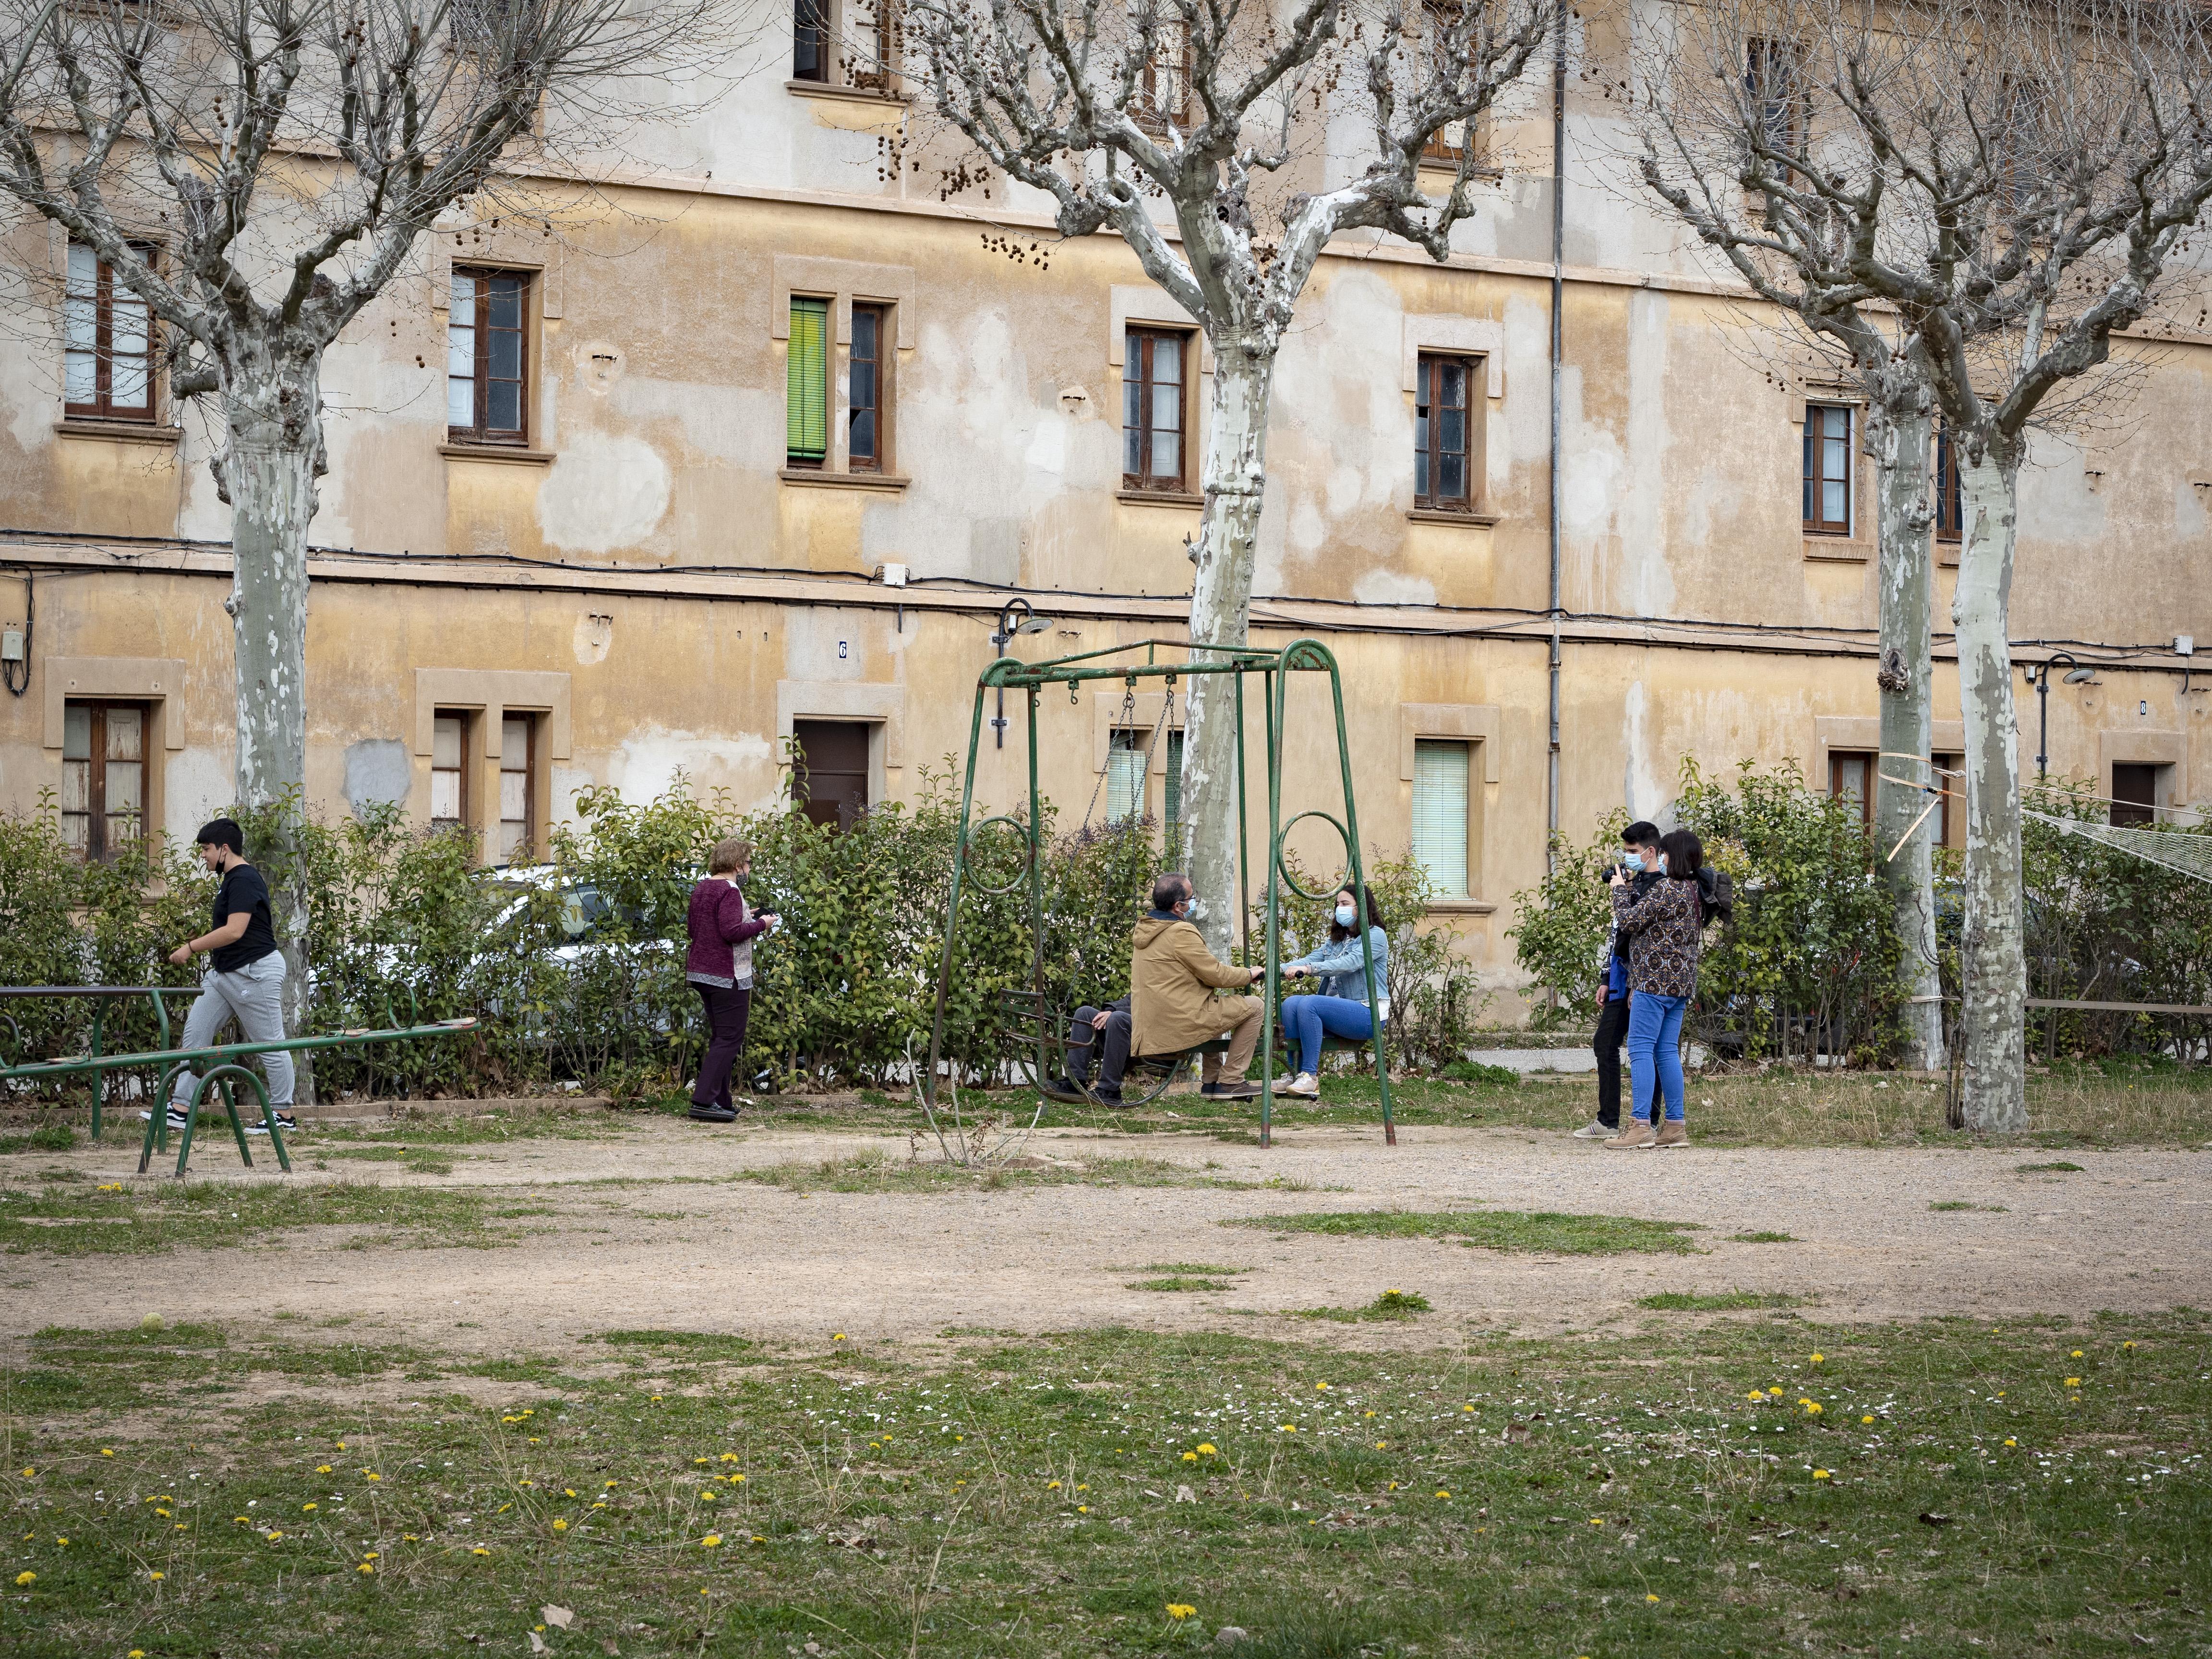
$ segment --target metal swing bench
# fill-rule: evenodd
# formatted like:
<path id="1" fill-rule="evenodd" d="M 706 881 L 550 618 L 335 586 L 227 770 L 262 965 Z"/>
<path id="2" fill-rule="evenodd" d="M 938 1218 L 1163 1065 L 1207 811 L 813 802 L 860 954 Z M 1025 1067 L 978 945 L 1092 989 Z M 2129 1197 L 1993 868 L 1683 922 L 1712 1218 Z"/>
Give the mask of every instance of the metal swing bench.
<path id="1" fill-rule="evenodd" d="M 252 1166 L 246 1125 L 240 1115 L 236 1094 L 241 1083 L 253 1091 L 282 1170 L 289 1174 L 292 1166 L 262 1078 L 241 1062 L 252 1055 L 368 1046 L 375 1043 L 458 1035 L 477 1026 L 473 1017 L 422 1024 L 409 995 L 413 1021 L 401 1027 L 387 1005 L 383 1028 L 352 1028 L 339 1032 L 274 1042 L 222 1044 L 186 1050 L 169 1047 L 170 1018 L 165 998 L 200 994 L 196 987 L 0 987 L 0 1000 L 44 998 L 93 999 L 94 1008 L 89 1052 L 47 1060 L 0 1066 L 0 1085 L 88 1074 L 93 1079 L 92 1139 L 100 1140 L 107 1072 L 160 1067 L 158 1084 L 149 1097 L 149 1111 L 138 1169 L 145 1174 L 155 1151 L 167 1147 L 167 1104 L 172 1084 L 179 1073 L 201 1065 L 188 1096 L 175 1172 L 179 1179 L 185 1175 L 202 1100 L 213 1088 L 219 1095 L 244 1164 Z M 159 1024 L 161 1047 L 151 1050 L 103 1054 L 99 1040 L 106 1006 L 112 1000 L 149 996 Z M 11 1018 L 0 1013 L 0 1020 L 11 1028 L 20 1047 L 21 1030 Z"/>
<path id="2" fill-rule="evenodd" d="M 1046 902 L 1038 743 L 1040 692 L 1063 684 L 1075 707 L 1085 683 L 1124 683 L 1127 710 L 1140 681 L 1160 680 L 1171 700 L 1179 681 L 1212 675 L 1231 677 L 1237 769 L 1239 909 L 1247 957 L 1251 953 L 1248 780 L 1244 738 L 1246 679 L 1259 675 L 1266 718 L 1267 849 L 1264 932 L 1266 1032 L 1261 1043 L 1260 1145 L 1271 1146 L 1280 967 L 1279 897 L 1285 893 L 1316 902 L 1348 886 L 1358 895 L 1364 972 L 1370 1006 L 1388 1012 L 1364 922 L 1367 902 L 1339 665 L 1332 653 L 1318 641 L 1301 637 L 1279 650 L 1149 640 L 1031 665 L 1007 656 L 994 661 L 978 678 L 927 1066 L 920 1081 L 925 1101 L 934 1109 L 963 888 L 1003 896 L 1026 884 L 1031 914 L 1030 983 L 1003 991 L 992 1006 L 997 1035 L 1017 1054 L 1024 1084 L 1047 1100 L 1103 1104 L 1088 1086 L 1075 1095 L 1054 1085 L 1066 1075 L 1068 1010 L 1055 1005 L 1045 973 Z M 1282 750 L 1290 677 L 1301 672 L 1327 674 L 1331 695 L 1342 790 L 1342 817 L 1316 809 L 1282 817 Z M 1026 814 L 973 817 L 987 693 L 1024 693 L 1029 749 Z M 1317 892 L 1300 887 L 1285 860 L 1289 832 L 1310 817 L 1334 828 L 1346 849 L 1344 878 Z M 1171 1054 L 1132 1055 L 1124 1088 L 1124 1104 L 1142 1105 L 1163 1094 L 1186 1066 L 1228 1047 L 1224 1037 Z M 1019 869 L 1001 885 L 989 886 L 976 868 L 978 837 L 1001 825 L 1019 838 Z M 1367 1042 L 1328 1042 L 1329 1048 L 1367 1048 L 1375 1059 L 1386 1145 L 1397 1144 L 1382 1018 Z M 1142 653 L 1142 661 L 1113 660 Z"/>

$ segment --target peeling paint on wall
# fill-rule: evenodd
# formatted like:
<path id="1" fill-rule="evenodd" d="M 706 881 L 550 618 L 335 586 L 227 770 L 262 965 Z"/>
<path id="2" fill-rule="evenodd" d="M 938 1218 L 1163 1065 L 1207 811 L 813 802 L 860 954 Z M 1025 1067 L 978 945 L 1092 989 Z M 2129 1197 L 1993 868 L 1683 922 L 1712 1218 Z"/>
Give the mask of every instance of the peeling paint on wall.
<path id="1" fill-rule="evenodd" d="M 636 437 L 587 432 L 576 434 L 553 463 L 536 499 L 539 528 L 548 544 L 568 551 L 604 554 L 639 544 L 651 535 L 669 507 L 672 479 L 669 468 L 652 446 Z"/>

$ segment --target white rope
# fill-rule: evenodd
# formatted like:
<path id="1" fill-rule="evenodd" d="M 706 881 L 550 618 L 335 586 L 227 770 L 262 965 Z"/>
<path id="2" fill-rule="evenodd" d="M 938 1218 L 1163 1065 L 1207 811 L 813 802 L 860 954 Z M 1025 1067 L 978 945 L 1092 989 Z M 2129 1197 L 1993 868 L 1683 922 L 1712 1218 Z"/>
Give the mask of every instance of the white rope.
<path id="1" fill-rule="evenodd" d="M 2032 808 L 2023 808 L 2024 816 L 2055 828 L 2063 834 L 2084 837 L 2198 880 L 2212 884 L 2212 836 L 2177 831 L 2138 829 L 2045 813 Z"/>

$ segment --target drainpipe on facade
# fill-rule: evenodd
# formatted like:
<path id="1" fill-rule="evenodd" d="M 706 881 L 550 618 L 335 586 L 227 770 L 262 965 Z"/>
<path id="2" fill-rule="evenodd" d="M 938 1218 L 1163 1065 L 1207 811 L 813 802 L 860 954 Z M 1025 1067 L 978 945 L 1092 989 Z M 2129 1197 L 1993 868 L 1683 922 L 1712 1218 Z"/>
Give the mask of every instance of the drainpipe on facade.
<path id="1" fill-rule="evenodd" d="M 1549 559 L 1548 747 L 1547 761 L 1547 872 L 1555 868 L 1553 846 L 1559 827 L 1561 779 L 1561 477 L 1564 209 L 1567 9 L 1561 3 L 1555 21 L 1553 70 L 1553 134 L 1552 274 L 1549 347 L 1550 402 L 1548 544 Z"/>

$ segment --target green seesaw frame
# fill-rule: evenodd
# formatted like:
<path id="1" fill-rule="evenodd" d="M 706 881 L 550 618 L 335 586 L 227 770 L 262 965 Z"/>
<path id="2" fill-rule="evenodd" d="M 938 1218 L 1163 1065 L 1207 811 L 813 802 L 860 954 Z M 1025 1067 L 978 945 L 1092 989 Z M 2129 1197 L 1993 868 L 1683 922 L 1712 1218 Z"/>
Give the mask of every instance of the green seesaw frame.
<path id="1" fill-rule="evenodd" d="M 39 1081 L 90 1073 L 94 1090 L 92 1139 L 100 1140 L 106 1072 L 161 1067 L 141 1152 L 139 1173 L 146 1173 L 156 1148 L 167 1152 L 167 1105 L 171 1086 L 178 1074 L 207 1061 L 218 1062 L 197 1074 L 188 1097 L 175 1173 L 179 1179 L 185 1175 L 201 1102 L 211 1085 L 217 1089 L 244 1164 L 252 1166 L 245 1125 L 239 1113 L 236 1093 L 240 1080 L 252 1088 L 282 1170 L 289 1174 L 291 1164 L 261 1076 L 239 1061 L 253 1055 L 326 1049 L 457 1034 L 476 1027 L 474 1017 L 400 1027 L 386 1007 L 387 1025 L 275 1042 L 224 1044 L 191 1049 L 162 1048 L 106 1055 L 99 1053 L 100 1018 L 107 1000 L 145 994 L 152 999 L 166 1045 L 169 1023 L 164 996 L 196 994 L 197 987 L 21 987 L 0 988 L 0 999 L 43 997 L 92 998 L 95 1003 L 92 1051 L 85 1055 L 0 1067 L 0 1082 Z"/>
<path id="2" fill-rule="evenodd" d="M 1030 987 L 1015 996 L 1027 1000 L 1034 1030 L 1021 1034 L 1036 1046 L 1030 1081 L 1040 1089 L 1061 1069 L 1052 1066 L 1054 1051 L 1065 1047 L 1066 1011 L 1053 1009 L 1047 1000 L 1044 970 L 1045 904 L 1038 755 L 1039 694 L 1045 687 L 1065 684 L 1076 707 L 1083 683 L 1122 681 L 1133 696 L 1140 679 L 1162 679 L 1170 695 L 1180 679 L 1204 675 L 1233 675 L 1238 823 L 1238 895 L 1243 936 L 1249 952 L 1249 787 L 1244 741 L 1246 678 L 1260 676 L 1267 720 L 1267 867 L 1265 919 L 1264 1031 L 1261 1042 L 1260 1145 L 1272 1146 L 1275 1037 L 1280 975 L 1279 895 L 1284 890 L 1316 902 L 1348 887 L 1358 895 L 1364 969 L 1370 1009 L 1383 1012 L 1366 920 L 1367 901 L 1340 673 L 1334 654 L 1318 641 L 1303 637 L 1278 650 L 1148 640 L 1032 665 L 1008 656 L 997 659 L 978 678 L 927 1068 L 920 1080 L 924 1099 L 934 1109 L 962 892 L 968 884 L 994 896 L 1014 891 L 1019 875 L 998 888 L 987 886 L 970 867 L 975 838 L 994 826 L 1006 825 L 1020 836 L 1030 906 L 1032 936 Z M 1282 746 L 1289 679 L 1294 672 L 1326 672 L 1333 697 L 1344 816 L 1313 809 L 1281 819 Z M 1008 690 L 1025 693 L 1029 791 L 1027 816 L 1000 815 L 973 822 L 975 786 L 987 693 Z M 1307 818 L 1317 818 L 1335 829 L 1347 852 L 1346 878 L 1316 893 L 1300 888 L 1284 861 L 1289 832 Z M 1376 1018 L 1369 1043 L 1375 1061 L 1387 1145 L 1396 1145 L 1383 1017 Z M 1140 651 L 1143 663 L 1103 661 Z M 1189 655 L 1160 662 L 1161 648 Z"/>

